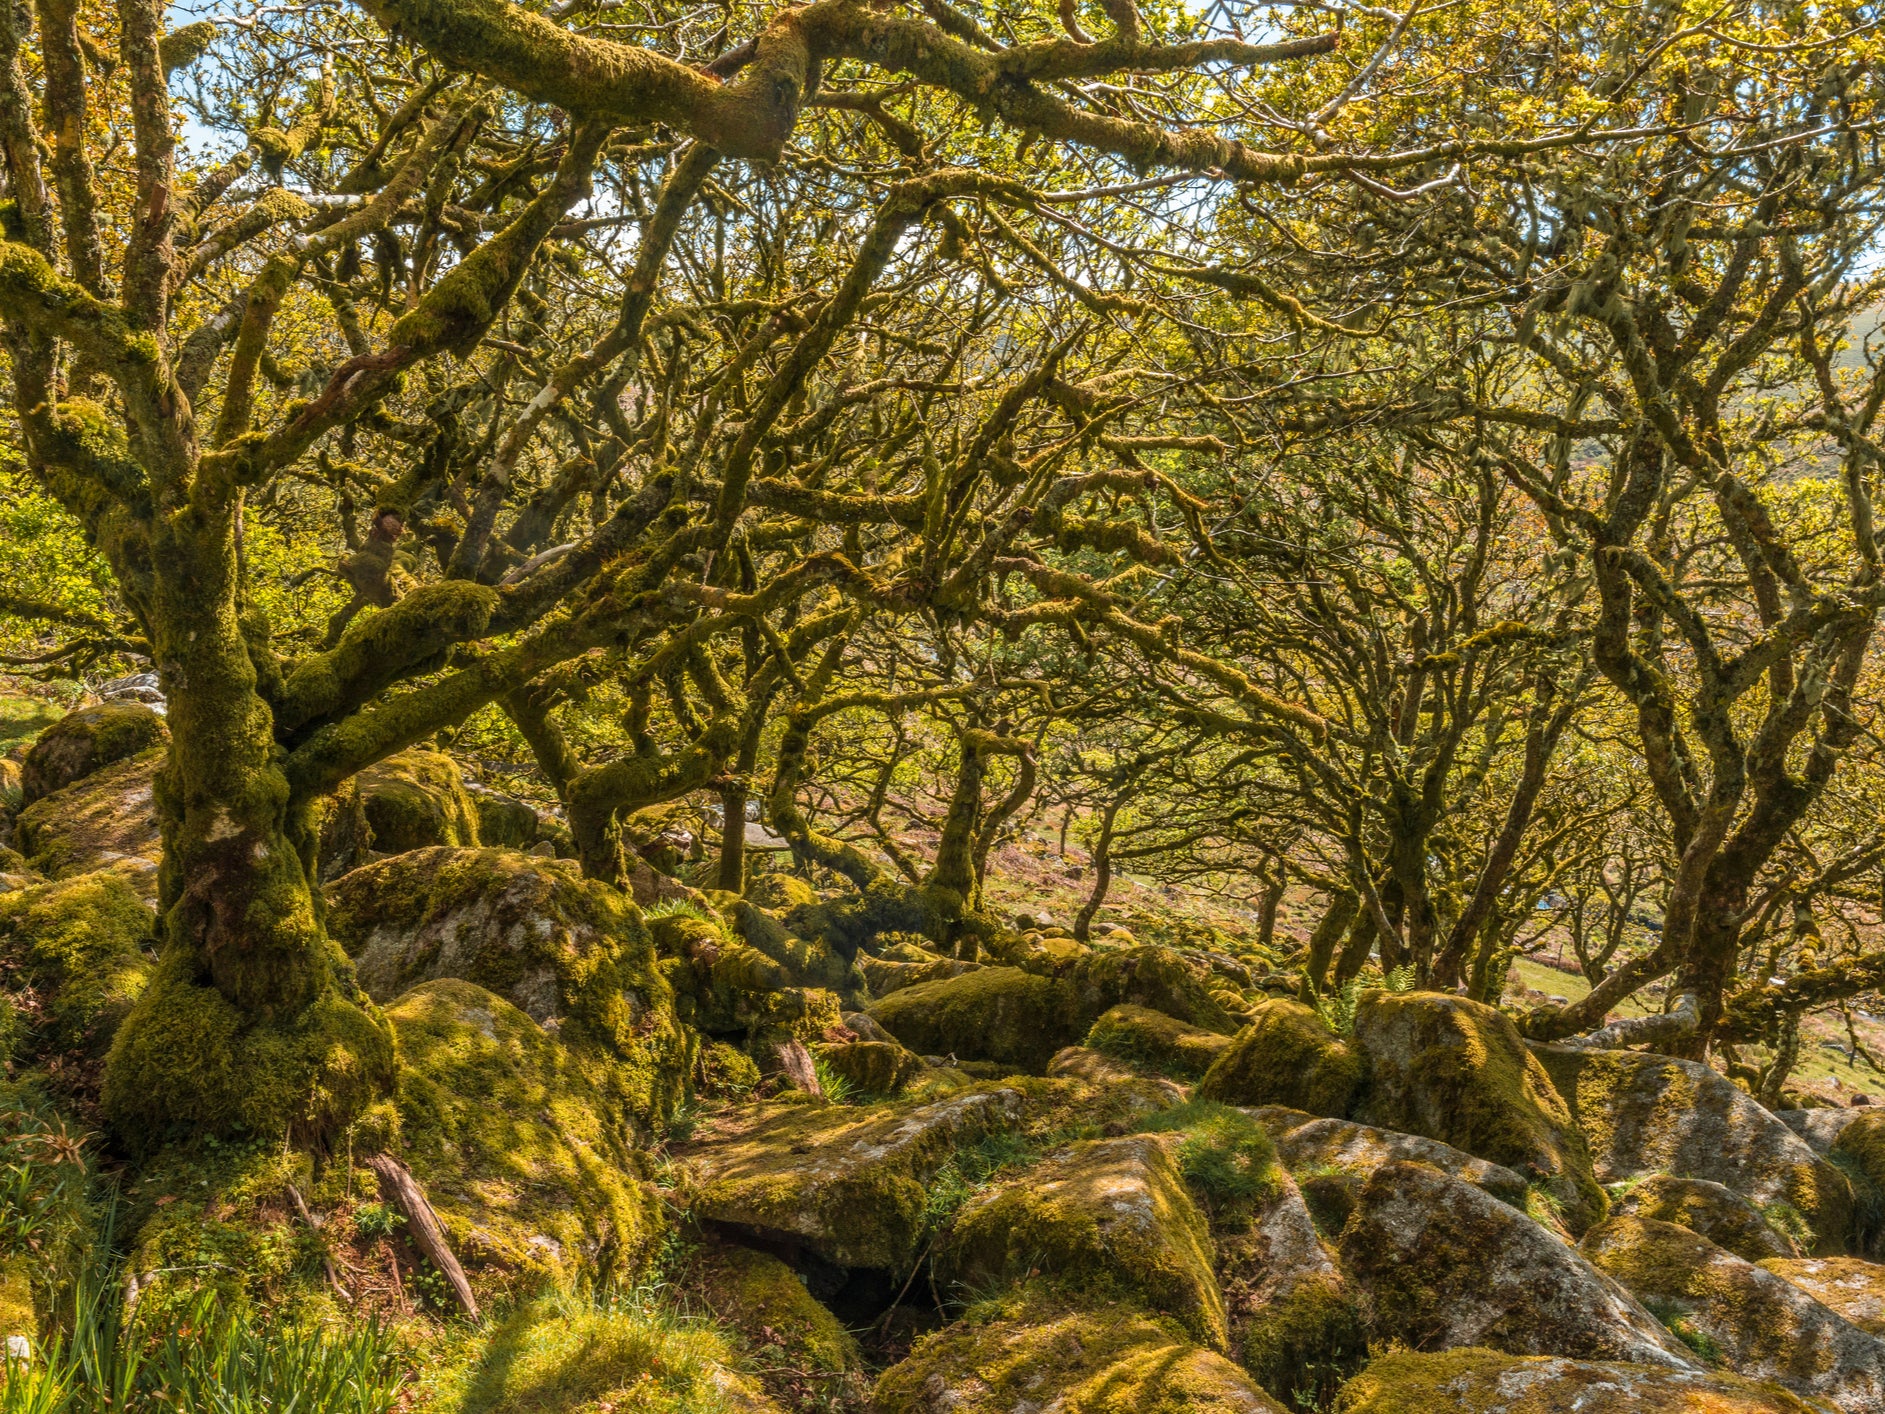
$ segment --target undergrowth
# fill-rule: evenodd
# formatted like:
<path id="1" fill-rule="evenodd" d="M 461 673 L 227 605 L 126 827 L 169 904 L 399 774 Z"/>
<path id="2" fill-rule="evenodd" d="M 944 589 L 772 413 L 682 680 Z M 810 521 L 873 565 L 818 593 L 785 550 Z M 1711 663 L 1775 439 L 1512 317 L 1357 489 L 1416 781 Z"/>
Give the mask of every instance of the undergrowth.
<path id="1" fill-rule="evenodd" d="M 1135 1128 L 1142 1133 L 1176 1132 L 1185 1134 L 1176 1154 L 1177 1165 L 1189 1188 L 1201 1202 L 1214 1226 L 1227 1227 L 1249 1223 L 1258 1205 L 1275 1194 L 1280 1179 L 1274 1143 L 1261 1125 L 1234 1107 L 1207 1100 L 1192 1100 L 1142 1119 Z"/>

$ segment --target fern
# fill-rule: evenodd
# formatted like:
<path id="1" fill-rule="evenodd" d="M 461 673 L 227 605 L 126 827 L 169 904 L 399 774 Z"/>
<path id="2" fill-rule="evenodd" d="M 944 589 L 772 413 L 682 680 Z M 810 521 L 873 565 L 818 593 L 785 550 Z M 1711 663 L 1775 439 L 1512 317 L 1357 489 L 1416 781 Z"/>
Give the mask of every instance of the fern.
<path id="1" fill-rule="evenodd" d="M 1365 992 L 1379 988 L 1364 986 L 1360 978 L 1352 978 L 1337 993 L 1329 996 L 1311 992 L 1310 1004 L 1323 1024 L 1334 1034 L 1345 1039 L 1352 1038 L 1360 999 Z M 1391 970 L 1384 979 L 1385 990 L 1392 994 L 1404 994 L 1414 990 L 1416 983 L 1415 969 L 1410 965 L 1404 965 Z"/>
<path id="2" fill-rule="evenodd" d="M 1410 964 L 1404 964 L 1389 972 L 1385 979 L 1386 990 L 1392 994 L 1404 994 L 1414 990 L 1416 979 L 1415 968 Z"/>

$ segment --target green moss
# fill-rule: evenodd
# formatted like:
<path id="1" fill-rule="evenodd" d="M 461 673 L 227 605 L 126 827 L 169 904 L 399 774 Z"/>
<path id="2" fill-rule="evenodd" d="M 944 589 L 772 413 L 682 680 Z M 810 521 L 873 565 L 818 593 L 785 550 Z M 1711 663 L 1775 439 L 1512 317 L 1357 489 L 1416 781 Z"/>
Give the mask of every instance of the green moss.
<path id="1" fill-rule="evenodd" d="M 920 1055 L 953 1055 L 961 1059 L 1010 1062 L 1039 1074 L 1056 1051 L 1076 1041 L 1086 1028 L 1075 1019 L 1071 992 L 1062 982 L 1013 968 L 995 967 L 905 988 L 872 1004 L 870 1014 L 906 1047 Z"/>
<path id="2" fill-rule="evenodd" d="M 672 985 L 657 964 L 653 940 L 629 896 L 605 884 L 583 878 L 577 864 L 493 849 L 440 848 L 409 852 L 354 870 L 329 887 L 327 923 L 331 935 L 355 958 L 362 982 L 375 997 L 388 1001 L 419 981 L 457 977 L 498 993 L 557 1035 L 580 1059 L 618 1122 L 660 1126 L 683 1098 L 698 1039 L 678 1021 Z"/>
<path id="3" fill-rule="evenodd" d="M 1259 1122 L 1235 1108 L 1207 1100 L 1195 1099 L 1141 1119 L 1134 1127 L 1140 1132 L 1183 1134 L 1176 1156 L 1180 1173 L 1208 1212 L 1213 1226 L 1233 1231 L 1247 1226 L 1259 1205 L 1276 1192 L 1282 1173 L 1272 1138 Z"/>
<path id="4" fill-rule="evenodd" d="M 1184 1338 L 1174 1327 L 1134 1305 L 1037 1281 L 972 1308 L 963 1320 L 920 1343 L 907 1359 L 886 1371 L 874 1389 L 872 1408 L 884 1414 L 923 1414 L 944 1407 L 956 1414 L 1008 1414 L 1027 1408 L 1077 1410 L 1084 1414 L 1282 1414 L 1282 1409 L 1229 1360 Z"/>
<path id="5" fill-rule="evenodd" d="M 815 1059 L 844 1081 L 856 1095 L 873 1099 L 899 1095 L 907 1083 L 924 1069 L 923 1062 L 907 1049 L 893 1042 L 856 1041 L 818 1044 L 812 1048 Z"/>
<path id="6" fill-rule="evenodd" d="M 1266 1391 L 1293 1407 L 1325 1407 L 1336 1387 L 1364 1361 L 1368 1351 L 1367 1334 L 1358 1308 L 1334 1275 L 1318 1272 L 1299 1281 L 1260 1308 L 1249 1320 L 1240 1323 L 1234 1335 L 1239 1362 Z"/>
<path id="7" fill-rule="evenodd" d="M 730 935 L 783 967 L 790 985 L 821 988 L 844 994 L 857 995 L 856 979 L 851 962 L 816 935 L 808 939 L 789 931 L 777 918 L 742 897 L 715 892 L 715 900 Z"/>
<path id="8" fill-rule="evenodd" d="M 892 959 L 860 955 L 856 964 L 860 975 L 873 997 L 880 999 L 904 988 L 954 977 L 982 969 L 980 963 L 928 955 L 916 960 Z"/>
<path id="9" fill-rule="evenodd" d="M 33 738 L 66 715 L 65 709 L 58 703 L 39 697 L 7 694 L 0 696 L 0 751 L 10 750 L 16 743 Z"/>
<path id="10" fill-rule="evenodd" d="M 1227 1342 L 1226 1314 L 1213 1272 L 1212 1250 L 1206 1223 L 1188 1193 L 1169 1145 L 1150 1135 L 1082 1142 L 1056 1153 L 1003 1186 L 973 1198 L 956 1215 L 936 1250 L 935 1271 L 944 1291 L 960 1296 L 983 1294 L 1038 1271 L 1082 1291 L 1130 1295 L 1178 1319 L 1194 1338 L 1220 1350 Z"/>
<path id="11" fill-rule="evenodd" d="M 793 908 L 814 906 L 820 901 L 817 892 L 808 882 L 788 874 L 775 872 L 756 875 L 747 884 L 743 893 L 749 901 L 760 908 L 776 913 L 782 913 Z"/>
<path id="12" fill-rule="evenodd" d="M 59 1052 L 105 1053 L 118 1026 L 148 982 L 153 969 L 155 918 L 120 871 L 103 871 L 0 894 L 0 953 L 15 969 L 14 975 L 37 992 L 44 1016 L 34 1044 Z"/>
<path id="13" fill-rule="evenodd" d="M 1237 1030 L 1243 1018 L 1229 1009 L 1214 987 L 1210 970 L 1169 948 L 1145 945 L 1090 953 L 1075 960 L 1066 975 L 1076 1016 L 1083 1031 L 1113 1007 L 1128 1004 L 1158 1012 L 1206 1030 L 1228 1035 Z"/>
<path id="14" fill-rule="evenodd" d="M 633 1409 L 638 1414 L 710 1414 L 763 1408 L 749 1382 L 731 1370 L 734 1353 L 726 1338 L 705 1322 L 684 1319 L 640 1296 L 597 1306 L 569 1296 L 548 1296 L 520 1308 L 488 1331 L 461 1368 L 431 1375 L 435 1406 L 445 1414 L 602 1414 Z"/>
<path id="15" fill-rule="evenodd" d="M 39 1317 L 34 1304 L 30 1265 L 24 1255 L 0 1259 L 0 1339 L 21 1334 L 35 1341 L 39 1330 Z"/>
<path id="16" fill-rule="evenodd" d="M 1547 1071 L 1527 1049 L 1510 1020 L 1492 1007 L 1448 994 L 1375 991 L 1364 996 L 1357 1011 L 1355 1045 L 1367 1058 L 1370 1082 L 1356 1117 L 1370 1124 L 1440 1140 L 1477 1157 L 1510 1167 L 1552 1197 L 1570 1230 L 1580 1234 L 1608 1211 L 1608 1197 L 1597 1183 L 1585 1138 Z"/>
<path id="17" fill-rule="evenodd" d="M 529 1018 L 489 992 L 461 980 L 439 980 L 414 988 L 387 1010 L 402 1052 L 397 1103 L 401 1154 L 422 1183 L 473 1279 L 515 1292 L 551 1283 L 616 1280 L 640 1270 L 650 1257 L 661 1224 L 652 1190 L 639 1181 L 627 1131 L 610 1124 L 610 1112 L 577 1057 Z"/>
<path id="18" fill-rule="evenodd" d="M 1112 1008 L 1095 1021 L 1083 1044 L 1092 1049 L 1143 1068 L 1189 1081 L 1201 1078 L 1232 1043 L 1224 1035 L 1196 1028 L 1148 1008 L 1127 1004 Z"/>
<path id="19" fill-rule="evenodd" d="M 478 808 L 466 790 L 458 764 L 444 753 L 415 749 L 399 753 L 359 773 L 354 782 L 370 832 L 370 847 L 381 853 L 395 854 L 437 845 L 474 846 L 480 843 Z"/>
<path id="20" fill-rule="evenodd" d="M 1768 1258 L 1796 1256 L 1812 1244 L 1812 1235 L 1799 1215 L 1783 1204 L 1772 1205 L 1783 1222 L 1789 1214 L 1802 1242 L 1797 1246 L 1795 1237 L 1777 1228 L 1755 1204 L 1716 1183 L 1667 1175 L 1650 1175 L 1631 1185 L 1612 1208 L 1617 1214 L 1674 1223 L 1700 1234 L 1721 1247 L 1753 1263 Z"/>
<path id="21" fill-rule="evenodd" d="M 165 745 L 170 737 L 164 718 L 140 702 L 109 702 L 72 712 L 42 732 L 22 764 L 23 803 L 29 805 L 62 789 L 105 766 Z"/>
<path id="22" fill-rule="evenodd" d="M 346 962 L 336 954 L 333 963 L 343 985 L 320 992 L 312 1003 L 290 1017 L 243 1016 L 217 989 L 197 981 L 194 958 L 174 948 L 166 954 L 117 1033 L 109 1053 L 101 1102 L 105 1114 L 131 1146 L 147 1148 L 163 1140 L 172 1125 L 223 1134 L 249 1132 L 276 1139 L 291 1131 L 325 1134 L 344 1125 L 392 1087 L 395 1069 L 392 1030 L 366 997 L 351 990 Z"/>
<path id="23" fill-rule="evenodd" d="M 712 1041 L 702 1046 L 696 1066 L 696 1087 L 702 1095 L 717 1098 L 745 1099 L 760 1082 L 760 1071 L 751 1058 L 737 1048 L 720 1041 Z"/>
<path id="24" fill-rule="evenodd" d="M 1278 999 L 1259 1004 L 1249 1025 L 1237 1034 L 1199 1082 L 1196 1096 L 1238 1106 L 1279 1105 L 1327 1117 L 1346 1117 L 1365 1073 L 1362 1061 L 1321 1023 L 1312 1010 L 1300 1003 Z"/>
<path id="25" fill-rule="evenodd" d="M 1782 1390 L 1720 1373 L 1702 1375 L 1641 1366 L 1510 1355 L 1490 1350 L 1466 1347 L 1434 1354 L 1398 1351 L 1381 1355 L 1345 1386 L 1334 1408 L 1341 1414 L 1546 1414 L 1575 1409 L 1581 1414 L 1812 1414 L 1813 1406 Z"/>
<path id="26" fill-rule="evenodd" d="M 481 790 L 471 794 L 477 820 L 476 841 L 488 846 L 524 849 L 536 844 L 540 833 L 540 823 L 536 811 L 526 802 L 488 790 Z"/>

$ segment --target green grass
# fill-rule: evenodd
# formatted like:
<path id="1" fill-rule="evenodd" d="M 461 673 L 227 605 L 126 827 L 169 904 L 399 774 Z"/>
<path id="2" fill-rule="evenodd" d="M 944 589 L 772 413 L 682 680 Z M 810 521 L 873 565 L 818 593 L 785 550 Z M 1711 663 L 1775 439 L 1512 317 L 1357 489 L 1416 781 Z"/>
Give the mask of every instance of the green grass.
<path id="1" fill-rule="evenodd" d="M 1277 1189 L 1279 1171 L 1273 1142 L 1262 1126 L 1236 1108 L 1205 1100 L 1194 1100 L 1144 1118 L 1136 1127 L 1139 1132 L 1183 1132 L 1176 1158 L 1180 1172 L 1217 1227 L 1248 1223 L 1258 1205 Z"/>

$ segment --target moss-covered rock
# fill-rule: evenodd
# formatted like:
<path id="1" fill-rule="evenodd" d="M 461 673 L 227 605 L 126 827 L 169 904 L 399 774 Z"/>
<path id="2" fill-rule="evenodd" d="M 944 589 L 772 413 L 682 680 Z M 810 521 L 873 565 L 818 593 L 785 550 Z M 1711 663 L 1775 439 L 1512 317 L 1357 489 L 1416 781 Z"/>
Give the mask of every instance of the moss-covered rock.
<path id="1" fill-rule="evenodd" d="M 1527 1049 L 1509 1018 L 1493 1007 L 1450 994 L 1371 992 L 1364 995 L 1356 1011 L 1355 1048 L 1365 1056 L 1369 1073 L 1367 1089 L 1354 1117 L 1379 1127 L 1429 1137 L 1518 1172 L 1548 1196 L 1571 1231 L 1580 1234 L 1607 1212 L 1607 1197 L 1596 1181 L 1585 1139 L 1551 1077 Z"/>
<path id="2" fill-rule="evenodd" d="M 466 785 L 466 789 L 474 807 L 477 825 L 476 842 L 485 846 L 526 849 L 536 844 L 541 836 L 541 822 L 535 809 L 526 802 L 497 791 Z"/>
<path id="3" fill-rule="evenodd" d="M 739 896 L 716 891 L 708 895 L 723 920 L 729 936 L 768 957 L 785 970 L 790 985 L 829 990 L 850 1000 L 863 1001 L 859 979 L 853 964 L 820 936 L 803 937 L 787 928 L 779 918 Z"/>
<path id="4" fill-rule="evenodd" d="M 989 967 L 957 976 L 904 988 L 870 1005 L 869 1014 L 901 1043 L 918 1054 L 1013 1063 L 1040 1074 L 1057 1050 L 1078 1040 L 1085 1030 L 1074 1017 L 1070 992 L 1061 981 L 1010 967 Z"/>
<path id="5" fill-rule="evenodd" d="M 582 877 L 578 865 L 500 850 L 438 848 L 399 854 L 352 871 L 328 887 L 328 931 L 352 956 L 367 992 L 386 1003 L 417 983 L 443 978 L 468 980 L 501 995 L 578 1052 L 607 1056 L 607 1067 L 592 1069 L 591 1079 L 616 1108 L 647 1122 L 669 1115 L 683 1095 L 692 1063 L 692 1039 L 675 1017 L 672 987 L 656 965 L 654 945 L 636 907 L 621 891 Z"/>
<path id="6" fill-rule="evenodd" d="M 831 1311 L 812 1296 L 803 1278 L 779 1258 L 741 1246 L 708 1240 L 688 1253 L 677 1280 L 706 1312 L 736 1333 L 748 1349 L 761 1352 L 763 1365 L 783 1378 L 776 1382 L 807 1386 L 827 1400 L 859 1401 L 867 1391 L 858 1342 Z"/>
<path id="7" fill-rule="evenodd" d="M 954 977 L 982 969 L 981 963 L 950 958 L 930 957 L 920 961 L 901 961 L 862 955 L 857 959 L 858 971 L 873 997 L 881 998 L 907 987 Z"/>
<path id="8" fill-rule="evenodd" d="M 1243 1020 L 1228 1009 L 1215 988 L 1210 967 L 1167 947 L 1141 945 L 1100 951 L 1077 958 L 1065 973 L 1075 1018 L 1082 1034 L 1110 1009 L 1127 1004 L 1156 1011 L 1203 1029 L 1227 1035 L 1236 1031 Z"/>
<path id="9" fill-rule="evenodd" d="M 1763 1208 L 1782 1202 L 1799 1211 L 1815 1234 L 1814 1250 L 1823 1255 L 1844 1252 L 1853 1214 L 1852 1191 L 1844 1175 L 1766 1110 L 1711 1067 L 1654 1054 L 1539 1045 L 1533 1049 L 1573 1111 L 1587 1139 L 1597 1175 L 1606 1184 L 1659 1172 L 1718 1182 Z"/>
<path id="10" fill-rule="evenodd" d="M 1244 1106 L 1279 1105 L 1315 1114 L 1341 1117 L 1348 1113 L 1364 1075 L 1361 1059 L 1323 1024 L 1311 1009 L 1293 1001 L 1278 999 L 1258 1004 L 1250 1023 L 1239 1031 L 1197 1085 L 1198 1097 Z"/>
<path id="11" fill-rule="evenodd" d="M 523 1305 L 487 1330 L 472 1351 L 468 1368 L 428 1373 L 425 1407 L 443 1414 L 637 1414 L 778 1414 L 778 1408 L 751 1379 L 732 1368 L 737 1355 L 726 1339 L 703 1323 L 680 1323 L 634 1300 L 597 1306 L 569 1296 L 551 1296 Z"/>
<path id="12" fill-rule="evenodd" d="M 926 1067 L 921 1059 L 896 1042 L 861 1041 L 821 1043 L 811 1048 L 816 1059 L 861 1095 L 871 1097 L 895 1097 Z"/>
<path id="13" fill-rule="evenodd" d="M 12 980 L 30 985 L 38 997 L 38 1024 L 29 1042 L 37 1050 L 103 1057 L 120 1023 L 149 981 L 155 965 L 155 917 L 130 880 L 134 871 L 112 868 L 0 894 L 0 956 L 12 967 Z"/>
<path id="14" fill-rule="evenodd" d="M 1015 1414 L 1023 1409 L 1083 1414 L 1283 1414 L 1283 1410 L 1227 1358 L 1182 1338 L 1172 1326 L 1126 1303 L 1076 1301 L 1035 1286 L 978 1305 L 962 1321 L 929 1338 L 878 1380 L 871 1407 L 879 1414 Z"/>
<path id="15" fill-rule="evenodd" d="M 481 987 L 459 980 L 437 980 L 412 989 L 386 1011 L 400 1042 L 397 1151 L 420 1181 L 473 1281 L 515 1290 L 551 1283 L 618 1279 L 640 1270 L 650 1257 L 661 1228 L 658 1201 L 638 1173 L 628 1134 L 608 1121 L 609 1109 L 567 1048 L 521 1011 Z"/>
<path id="16" fill-rule="evenodd" d="M 1340 1238 L 1339 1261 L 1345 1276 L 1359 1288 L 1373 1337 L 1423 1350 L 1481 1344 L 1516 1354 L 1550 1354 L 1690 1367 L 1691 1354 L 1623 1287 L 1594 1268 L 1545 1227 L 1474 1186 L 1421 1164 L 1395 1161 L 1380 1166 L 1362 1189 Z"/>
<path id="17" fill-rule="evenodd" d="M 1264 1389 L 1281 1401 L 1301 1405 L 1304 1393 L 1320 1408 L 1367 1355 L 1366 1331 L 1357 1304 L 1323 1245 L 1300 1190 L 1287 1174 L 1279 1174 L 1270 1192 L 1257 1207 L 1246 1230 L 1218 1235 L 1219 1276 L 1231 1329 L 1232 1348 L 1241 1363 Z"/>
<path id="18" fill-rule="evenodd" d="M 1865 1113 L 1867 1108 L 1826 1107 L 1811 1109 L 1792 1109 L 1775 1111 L 1774 1116 L 1805 1140 L 1814 1151 L 1823 1155 L 1831 1150 L 1846 1126 Z"/>
<path id="19" fill-rule="evenodd" d="M 1629 1188 L 1613 1203 L 1612 1215 L 1637 1217 L 1673 1223 L 1688 1228 L 1747 1261 L 1758 1262 L 1767 1258 L 1789 1258 L 1801 1255 L 1795 1241 L 1774 1225 L 1755 1204 L 1717 1182 L 1654 1174 Z"/>
<path id="20" fill-rule="evenodd" d="M 1728 1374 L 1672 1370 L 1665 1367 L 1544 1357 L 1522 1357 L 1491 1350 L 1464 1348 L 1434 1354 L 1400 1351 L 1382 1355 L 1345 1386 L 1335 1407 L 1339 1414 L 1599 1414 L 1820 1414 L 1820 1409 L 1783 1390 L 1756 1384 Z"/>
<path id="21" fill-rule="evenodd" d="M 778 914 L 796 907 L 809 907 L 817 904 L 820 900 L 816 891 L 807 881 L 781 871 L 755 874 L 745 885 L 744 896 L 759 908 Z"/>
<path id="22" fill-rule="evenodd" d="M 37 870 L 51 877 L 70 877 L 122 862 L 132 871 L 129 875 L 143 897 L 155 899 L 161 841 L 153 794 L 154 779 L 164 760 L 164 751 L 156 748 L 101 768 L 21 811 L 14 830 L 19 849 Z"/>
<path id="23" fill-rule="evenodd" d="M 1684 1227 L 1639 1217 L 1616 1217 L 1587 1232 L 1580 1248 L 1591 1261 L 1664 1315 L 1674 1329 L 1702 1353 L 1746 1377 L 1773 1382 L 1804 1396 L 1822 1398 L 1850 1413 L 1885 1410 L 1885 1343 L 1847 1322 L 1784 1278 L 1733 1255 Z"/>
<path id="24" fill-rule="evenodd" d="M 804 1249 L 843 1267 L 900 1270 L 914 1260 L 926 1229 L 930 1181 L 953 1157 L 958 1147 L 1021 1123 L 1025 1101 L 1019 1090 L 1003 1087 L 924 1104 L 902 1104 L 868 1109 L 802 1103 L 749 1105 L 718 1114 L 675 1152 L 691 1172 L 691 1209 L 698 1219 L 758 1236 L 787 1250 Z"/>
<path id="25" fill-rule="evenodd" d="M 394 854 L 436 846 L 466 847 L 479 845 L 479 812 L 465 786 L 459 765 L 449 756 L 435 751 L 412 749 L 397 754 L 359 772 L 353 781 L 371 834 L 369 846 L 379 853 Z"/>
<path id="26" fill-rule="evenodd" d="M 1317 1222 L 1330 1236 L 1338 1236 L 1368 1179 L 1385 1163 L 1400 1161 L 1421 1163 L 1480 1188 L 1497 1199 L 1520 1208 L 1526 1207 L 1529 1189 L 1525 1180 L 1514 1171 L 1480 1159 L 1438 1141 L 1333 1118 L 1320 1118 L 1278 1107 L 1263 1107 L 1249 1112 L 1271 1134 L 1282 1163 L 1299 1178 Z"/>
<path id="27" fill-rule="evenodd" d="M 1232 1039 L 1218 1032 L 1204 1030 L 1145 1007 L 1125 1003 L 1106 1012 L 1091 1026 L 1084 1043 L 1087 1047 L 1125 1062 L 1185 1081 L 1199 1080 L 1232 1044 Z"/>
<path id="28" fill-rule="evenodd" d="M 30 806 L 110 764 L 168 744 L 169 732 L 164 718 L 147 705 L 132 701 L 110 702 L 74 711 L 45 729 L 22 761 L 21 782 L 22 804 Z"/>
<path id="29" fill-rule="evenodd" d="M 1128 1297 L 1179 1320 L 1196 1340 L 1222 1351 L 1227 1341 L 1226 1316 L 1214 1274 L 1209 1232 L 1174 1162 L 1172 1141 L 1143 1135 L 1083 1142 L 1058 1151 L 1010 1181 L 978 1194 L 960 1209 L 936 1249 L 934 1273 L 946 1294 L 984 1293 L 1039 1271 L 1080 1292 Z"/>
<path id="30" fill-rule="evenodd" d="M 1162 1077 L 1141 1075 L 1123 1063 L 1084 1046 L 1070 1046 L 1056 1052 L 1046 1068 L 1048 1077 L 1074 1079 L 1114 1095 L 1133 1095 L 1136 1103 L 1148 1112 L 1165 1109 L 1183 1103 L 1186 1097 L 1185 1089 L 1177 1083 Z"/>

